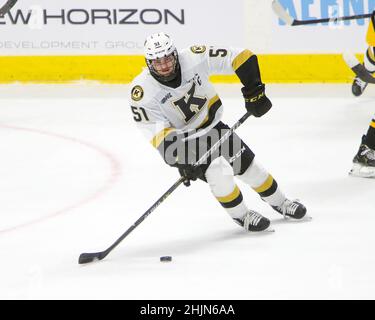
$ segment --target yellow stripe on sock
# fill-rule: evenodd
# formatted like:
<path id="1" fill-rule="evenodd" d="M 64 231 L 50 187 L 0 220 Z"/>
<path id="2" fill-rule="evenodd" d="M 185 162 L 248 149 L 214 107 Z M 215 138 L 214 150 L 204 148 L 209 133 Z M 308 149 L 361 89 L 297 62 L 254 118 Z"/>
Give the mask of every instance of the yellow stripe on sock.
<path id="1" fill-rule="evenodd" d="M 252 188 L 258 193 L 259 193 L 263 192 L 267 190 L 272 186 L 273 182 L 273 177 L 270 175 L 269 175 L 265 182 L 260 186 L 256 188 Z"/>
<path id="2" fill-rule="evenodd" d="M 370 124 L 371 127 L 375 128 L 375 120 L 372 120 L 372 122 Z"/>
<path id="3" fill-rule="evenodd" d="M 229 195 L 221 197 L 216 197 L 219 202 L 224 203 L 230 202 L 237 198 L 240 195 L 240 191 L 238 187 L 239 186 L 235 186 L 235 188 Z"/>

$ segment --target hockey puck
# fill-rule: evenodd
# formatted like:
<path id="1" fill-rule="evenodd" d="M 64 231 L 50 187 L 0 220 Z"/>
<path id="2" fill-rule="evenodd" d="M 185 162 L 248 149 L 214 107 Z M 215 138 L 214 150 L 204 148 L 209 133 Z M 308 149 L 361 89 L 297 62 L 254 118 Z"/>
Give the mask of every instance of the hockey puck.
<path id="1" fill-rule="evenodd" d="M 160 256 L 160 261 L 163 262 L 171 262 L 172 261 L 172 257 L 170 256 L 162 256 L 161 258 Z"/>

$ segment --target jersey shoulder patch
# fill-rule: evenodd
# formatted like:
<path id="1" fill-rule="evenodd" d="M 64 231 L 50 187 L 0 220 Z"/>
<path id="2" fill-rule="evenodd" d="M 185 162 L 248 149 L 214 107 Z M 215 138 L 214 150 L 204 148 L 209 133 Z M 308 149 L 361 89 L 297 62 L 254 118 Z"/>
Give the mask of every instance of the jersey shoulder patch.
<path id="1" fill-rule="evenodd" d="M 140 85 L 135 85 L 131 90 L 131 99 L 135 101 L 139 101 L 143 98 L 144 94 L 144 90 L 143 89 Z"/>
<path id="2" fill-rule="evenodd" d="M 193 53 L 198 54 L 204 53 L 206 50 L 206 46 L 202 45 L 198 46 L 199 45 L 195 46 L 191 46 L 190 49 Z"/>

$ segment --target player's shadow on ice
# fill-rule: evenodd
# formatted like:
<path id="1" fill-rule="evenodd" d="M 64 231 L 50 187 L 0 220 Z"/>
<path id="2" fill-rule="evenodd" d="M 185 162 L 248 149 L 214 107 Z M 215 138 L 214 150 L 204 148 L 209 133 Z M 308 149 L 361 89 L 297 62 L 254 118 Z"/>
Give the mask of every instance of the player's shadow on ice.
<path id="1" fill-rule="evenodd" d="M 124 251 L 124 258 L 127 257 L 137 258 L 154 257 L 160 255 L 164 252 L 168 252 L 173 255 L 183 255 L 197 251 L 200 251 L 212 248 L 212 249 L 219 248 L 222 244 L 231 245 L 235 242 L 244 240 L 244 238 L 251 239 L 249 238 L 271 237 L 275 232 L 247 232 L 240 228 L 238 230 L 222 231 L 210 235 L 200 236 L 195 238 L 187 237 L 183 239 L 172 239 L 169 241 L 159 242 L 148 245 L 149 246 L 130 250 Z"/>
<path id="2" fill-rule="evenodd" d="M 298 224 L 311 223 L 313 220 L 311 216 L 298 220 L 290 218 L 285 219 L 284 217 L 272 219 L 271 217 L 270 221 L 271 219 L 271 229 L 272 227 L 273 226 L 287 224 Z"/>

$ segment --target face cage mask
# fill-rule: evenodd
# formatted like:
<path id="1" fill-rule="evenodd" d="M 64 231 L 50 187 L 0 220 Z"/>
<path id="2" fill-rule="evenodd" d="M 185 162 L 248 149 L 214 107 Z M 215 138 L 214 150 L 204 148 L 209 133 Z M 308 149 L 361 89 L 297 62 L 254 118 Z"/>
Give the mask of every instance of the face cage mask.
<path id="1" fill-rule="evenodd" d="M 158 73 L 154 68 L 152 64 L 152 60 L 150 60 L 146 59 L 146 62 L 149 69 L 154 78 L 161 82 L 167 82 L 171 81 L 175 79 L 178 73 L 179 67 L 179 63 L 177 51 L 176 50 L 172 52 L 171 55 L 173 55 L 175 60 L 174 68 L 170 75 L 166 76 L 163 76 Z"/>

